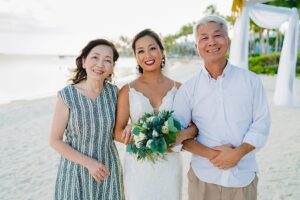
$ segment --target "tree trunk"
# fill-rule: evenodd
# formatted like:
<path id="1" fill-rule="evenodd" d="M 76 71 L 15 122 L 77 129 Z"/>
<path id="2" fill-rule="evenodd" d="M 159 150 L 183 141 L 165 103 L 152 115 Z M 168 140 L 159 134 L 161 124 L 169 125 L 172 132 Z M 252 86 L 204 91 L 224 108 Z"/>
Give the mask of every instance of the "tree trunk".
<path id="1" fill-rule="evenodd" d="M 264 49 L 265 51 L 264 46 L 264 39 L 263 34 L 264 28 L 260 28 L 259 34 L 260 42 L 260 49 L 261 53 L 260 51 L 261 54 L 265 54 L 265 53 Z"/>
<path id="2" fill-rule="evenodd" d="M 269 52 L 270 48 L 269 45 L 270 47 L 269 40 L 269 31 L 271 30 L 267 29 L 266 31 L 267 31 L 266 37 L 265 50 L 266 54 L 271 53 Z"/>
<path id="3" fill-rule="evenodd" d="M 275 47 L 274 51 L 277 52 L 279 51 L 278 46 L 279 48 L 279 31 L 280 30 L 276 29 L 276 34 Z"/>

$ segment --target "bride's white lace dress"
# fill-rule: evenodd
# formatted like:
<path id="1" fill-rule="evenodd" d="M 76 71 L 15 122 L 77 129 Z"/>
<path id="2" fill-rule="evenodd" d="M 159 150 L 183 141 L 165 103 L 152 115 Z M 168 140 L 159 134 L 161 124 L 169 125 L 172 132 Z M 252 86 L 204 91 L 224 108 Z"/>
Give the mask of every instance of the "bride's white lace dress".
<path id="1" fill-rule="evenodd" d="M 126 200 L 181 200 L 181 184 L 182 180 L 181 161 L 179 153 L 168 153 L 166 160 L 159 160 L 154 164 L 148 161 L 137 161 L 136 156 L 125 152 L 124 169 L 124 183 Z M 173 88 L 169 91 L 163 99 L 162 103 L 158 109 L 154 109 L 150 103 L 149 99 L 140 92 L 129 86 L 129 94 L 130 114 L 132 123 L 134 123 L 145 113 L 152 113 L 155 111 L 172 110 L 172 108 L 174 97 L 177 91 L 175 84 L 174 84 Z"/>

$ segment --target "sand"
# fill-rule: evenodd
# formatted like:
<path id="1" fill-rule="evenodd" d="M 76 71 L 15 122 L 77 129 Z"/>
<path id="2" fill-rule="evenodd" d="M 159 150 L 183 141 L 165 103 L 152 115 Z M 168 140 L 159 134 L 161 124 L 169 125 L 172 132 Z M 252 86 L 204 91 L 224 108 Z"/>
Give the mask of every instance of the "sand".
<path id="1" fill-rule="evenodd" d="M 41 99 L 26 101 L 18 101 L 7 104 L 0 105 L 0 150 L 1 154 L 0 165 L 0 199 L 3 200 L 47 200 L 53 199 L 54 188 L 59 159 L 59 155 L 50 147 L 48 142 L 52 117 L 55 105 L 56 97 L 50 97 Z M 259 174 L 258 197 L 259 200 L 279 200 L 283 199 L 296 200 L 300 199 L 300 108 L 294 108 L 275 106 L 273 103 L 273 96 L 276 77 L 261 76 L 266 90 L 270 108 L 272 122 L 270 136 L 266 146 L 257 153 L 257 158 L 260 170 Z M 171 77 L 182 82 L 183 82 L 193 75 L 198 69 L 200 61 L 188 58 L 181 60 L 173 60 L 168 64 L 172 67 L 164 71 Z M 183 167 L 183 199 L 187 200 L 187 184 L 186 175 L 189 165 L 190 153 L 182 153 Z M 118 144 L 122 160 L 124 147 Z M 117 85 L 121 85 L 135 77 L 132 76 Z M 300 80 L 298 78 L 295 84 L 300 89 Z M 300 102 L 300 92 L 297 91 L 298 102 Z"/>

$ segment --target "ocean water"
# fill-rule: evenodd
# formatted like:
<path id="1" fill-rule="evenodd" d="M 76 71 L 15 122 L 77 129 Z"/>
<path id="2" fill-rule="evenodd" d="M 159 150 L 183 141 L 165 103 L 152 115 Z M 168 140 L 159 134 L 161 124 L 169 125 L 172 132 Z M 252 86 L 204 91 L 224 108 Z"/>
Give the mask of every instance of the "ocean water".
<path id="1" fill-rule="evenodd" d="M 75 56 L 62 57 L 51 55 L 39 56 L 41 55 L 0 55 L 0 104 L 3 104 L 18 100 L 25 100 L 39 98 L 56 95 L 57 91 L 69 83 L 66 81 L 70 78 L 70 71 L 75 65 Z M 128 58 L 120 57 L 114 70 L 116 82 L 124 81 L 135 74 L 136 74 L 135 66 L 136 66 L 134 58 Z"/>

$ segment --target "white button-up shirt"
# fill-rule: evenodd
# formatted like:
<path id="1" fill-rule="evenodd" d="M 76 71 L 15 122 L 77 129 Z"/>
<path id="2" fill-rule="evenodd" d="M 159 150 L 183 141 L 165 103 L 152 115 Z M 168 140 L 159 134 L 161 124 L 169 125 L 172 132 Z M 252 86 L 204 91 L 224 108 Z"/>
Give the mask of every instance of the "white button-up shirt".
<path id="1" fill-rule="evenodd" d="M 226 144 L 230 144 L 237 147 L 244 143 L 250 144 L 258 149 L 262 147 L 266 142 L 269 133 L 270 123 L 270 119 L 267 101 L 261 80 L 257 75 L 249 71 L 232 66 L 229 61 L 222 74 L 217 80 L 213 79 L 203 65 L 199 72 L 192 78 L 181 86 L 175 97 L 173 108 L 175 117 L 180 121 L 183 127 L 187 127 L 192 120 L 199 129 L 199 133 L 196 139 L 200 143 L 208 147 L 213 147 Z M 221 170 L 216 167 L 206 158 L 196 155 L 192 155 L 191 165 L 195 173 L 199 179 L 205 182 L 220 185 L 227 187 L 242 187 L 246 186 L 252 182 L 258 169 L 255 157 L 255 151 L 252 151 L 243 157 L 236 166 L 227 170 Z"/>

